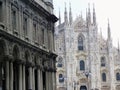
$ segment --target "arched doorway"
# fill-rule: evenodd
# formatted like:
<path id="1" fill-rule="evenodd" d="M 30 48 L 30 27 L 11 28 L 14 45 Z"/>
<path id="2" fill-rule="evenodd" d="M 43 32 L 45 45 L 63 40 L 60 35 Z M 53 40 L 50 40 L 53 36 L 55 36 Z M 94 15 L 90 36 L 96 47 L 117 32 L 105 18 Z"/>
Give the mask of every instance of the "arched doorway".
<path id="1" fill-rule="evenodd" d="M 82 86 L 81 85 L 80 90 L 87 90 L 87 87 L 86 86 Z"/>

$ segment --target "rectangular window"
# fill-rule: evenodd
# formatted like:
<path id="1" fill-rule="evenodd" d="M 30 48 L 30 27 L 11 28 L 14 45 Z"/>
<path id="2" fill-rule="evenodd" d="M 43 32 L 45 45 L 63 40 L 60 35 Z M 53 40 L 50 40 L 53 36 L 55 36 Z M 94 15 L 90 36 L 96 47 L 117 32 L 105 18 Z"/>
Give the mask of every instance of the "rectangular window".
<path id="1" fill-rule="evenodd" d="M 34 39 L 36 42 L 37 38 L 37 26 L 34 22 L 33 26 L 34 30 Z"/>
<path id="2" fill-rule="evenodd" d="M 16 17 L 16 11 L 14 10 L 13 9 L 11 13 L 12 19 L 12 29 L 15 30 L 16 30 L 16 24 L 17 26 Z"/>
<path id="3" fill-rule="evenodd" d="M 28 34 L 27 28 L 28 24 L 28 19 L 25 17 L 23 17 L 23 26 L 24 36 L 27 36 Z"/>
<path id="4" fill-rule="evenodd" d="M 44 41 L 44 29 L 42 29 L 42 33 L 41 38 L 42 44 L 46 43 Z"/>

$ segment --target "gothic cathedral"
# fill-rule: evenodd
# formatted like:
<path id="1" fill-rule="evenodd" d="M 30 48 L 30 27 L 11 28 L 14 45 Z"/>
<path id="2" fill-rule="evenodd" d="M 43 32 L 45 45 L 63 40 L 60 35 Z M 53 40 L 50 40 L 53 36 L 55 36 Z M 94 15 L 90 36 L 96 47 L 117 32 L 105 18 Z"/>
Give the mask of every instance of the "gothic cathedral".
<path id="1" fill-rule="evenodd" d="M 89 6 L 86 12 L 86 20 L 81 16 L 77 17 L 73 22 L 72 16 L 71 7 L 70 5 L 69 12 L 69 19 L 68 16 L 66 6 L 65 7 L 64 17 L 64 21 L 65 22 L 61 23 L 61 18 L 59 14 L 59 24 L 56 28 L 55 37 L 55 48 L 58 55 L 56 66 L 57 66 L 57 71 L 56 75 L 57 79 L 57 90 L 120 90 L 120 56 L 119 45 L 118 43 L 118 48 L 115 48 L 112 43 L 112 39 L 111 34 L 109 21 L 108 24 L 108 32 L 107 41 L 103 38 L 101 33 L 98 33 L 98 26 L 96 20 L 96 15 L 94 5 L 93 8 L 93 14 L 91 15 L 90 7 Z"/>

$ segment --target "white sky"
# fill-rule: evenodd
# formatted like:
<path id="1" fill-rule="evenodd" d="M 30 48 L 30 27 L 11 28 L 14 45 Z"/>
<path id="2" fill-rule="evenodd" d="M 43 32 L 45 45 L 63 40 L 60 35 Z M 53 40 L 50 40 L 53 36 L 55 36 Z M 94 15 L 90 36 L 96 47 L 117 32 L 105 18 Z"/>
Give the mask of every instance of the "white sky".
<path id="1" fill-rule="evenodd" d="M 86 8 L 88 8 L 88 3 L 90 3 L 91 13 L 92 15 L 93 5 L 94 2 L 95 7 L 97 20 L 99 32 L 101 27 L 102 29 L 103 37 L 105 37 L 106 39 L 107 35 L 107 29 L 108 17 L 109 19 L 110 24 L 112 39 L 113 37 L 113 42 L 114 46 L 118 47 L 117 46 L 118 44 L 118 40 L 120 40 L 120 0 L 53 0 L 54 4 L 54 12 L 57 17 L 58 17 L 59 9 L 60 7 L 61 15 L 62 19 L 64 15 L 64 11 L 65 3 L 66 1 L 67 10 L 69 14 L 69 4 L 71 1 L 72 12 L 74 20 L 75 20 L 75 19 L 79 14 L 80 16 L 82 11 L 82 15 L 85 19 L 86 13 Z M 63 22 L 63 19 L 62 20 Z"/>

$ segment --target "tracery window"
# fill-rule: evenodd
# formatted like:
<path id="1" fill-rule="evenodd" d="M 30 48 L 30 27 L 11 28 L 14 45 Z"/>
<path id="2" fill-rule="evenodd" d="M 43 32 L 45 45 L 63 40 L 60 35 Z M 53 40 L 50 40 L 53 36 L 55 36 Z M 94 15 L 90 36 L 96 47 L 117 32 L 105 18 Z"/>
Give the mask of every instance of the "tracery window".
<path id="1" fill-rule="evenodd" d="M 120 81 L 120 73 L 118 71 L 116 74 L 116 80 L 119 81 Z"/>
<path id="2" fill-rule="evenodd" d="M 102 81 L 105 82 L 106 82 L 106 73 L 102 73 Z"/>
<path id="3" fill-rule="evenodd" d="M 83 38 L 84 37 L 80 36 L 78 38 L 78 50 L 84 50 L 83 43 Z"/>
<path id="4" fill-rule="evenodd" d="M 64 79 L 63 74 L 59 74 L 59 82 L 62 83 L 64 82 Z"/>
<path id="5" fill-rule="evenodd" d="M 82 59 L 80 62 L 80 70 L 85 70 L 85 63 Z"/>
<path id="6" fill-rule="evenodd" d="M 101 57 L 101 67 L 105 67 L 106 65 L 106 61 L 105 57 Z"/>

